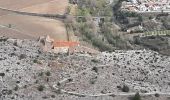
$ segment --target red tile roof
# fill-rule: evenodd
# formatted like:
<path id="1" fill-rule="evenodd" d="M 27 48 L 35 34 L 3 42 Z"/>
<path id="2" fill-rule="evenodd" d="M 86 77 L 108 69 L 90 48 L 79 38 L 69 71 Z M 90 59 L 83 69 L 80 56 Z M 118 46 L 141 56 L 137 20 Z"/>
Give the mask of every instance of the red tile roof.
<path id="1" fill-rule="evenodd" d="M 79 42 L 65 41 L 54 41 L 53 44 L 54 47 L 72 47 L 80 45 L 79 44 Z"/>

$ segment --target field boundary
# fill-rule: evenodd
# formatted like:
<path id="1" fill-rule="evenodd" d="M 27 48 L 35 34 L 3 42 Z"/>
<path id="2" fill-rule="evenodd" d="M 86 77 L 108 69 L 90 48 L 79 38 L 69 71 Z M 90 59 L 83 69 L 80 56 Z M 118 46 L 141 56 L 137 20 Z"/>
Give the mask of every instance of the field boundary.
<path id="1" fill-rule="evenodd" d="M 36 16 L 42 17 L 53 18 L 65 19 L 67 17 L 65 15 L 55 14 L 48 14 L 38 13 L 34 13 L 21 11 L 9 9 L 2 7 L 0 7 L 1 10 L 7 11 L 19 14 L 23 15 Z"/>

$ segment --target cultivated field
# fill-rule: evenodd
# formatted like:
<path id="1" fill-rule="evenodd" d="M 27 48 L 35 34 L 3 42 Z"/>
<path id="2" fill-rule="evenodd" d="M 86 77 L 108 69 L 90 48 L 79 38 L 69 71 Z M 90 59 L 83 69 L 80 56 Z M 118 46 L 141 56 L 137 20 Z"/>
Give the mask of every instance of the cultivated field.
<path id="1" fill-rule="evenodd" d="M 27 35 L 31 35 L 30 36 L 38 38 L 40 36 L 45 35 L 49 35 L 54 38 L 58 40 L 66 40 L 67 38 L 65 27 L 63 22 L 58 20 L 48 19 L 40 17 L 26 16 L 14 14 L 13 15 L 9 15 L 3 16 L 0 17 L 0 25 L 7 25 L 11 24 L 11 28 L 12 28 L 21 32 Z M 12 33 L 11 35 L 13 36 Z"/>
<path id="2" fill-rule="evenodd" d="M 36 39 L 36 38 L 28 34 L 26 34 L 20 31 L 14 29 L 10 29 L 6 27 L 0 27 L 0 34 L 4 36 L 16 38 L 20 37 L 18 38 L 23 39 Z"/>
<path id="3" fill-rule="evenodd" d="M 9 36 L 15 38 L 16 37 L 21 38 L 25 37 L 33 39 L 33 38 L 37 38 L 40 36 L 45 35 L 49 35 L 55 39 L 60 40 L 67 40 L 67 35 L 66 31 L 65 26 L 62 20 L 57 20 L 39 17 L 31 16 L 26 16 L 17 14 L 7 11 L 0 10 L 0 25 L 4 25 L 6 26 L 11 25 L 12 31 L 11 29 L 7 27 L 4 29 L 5 28 L 0 28 L 0 35 L 4 35 Z M 0 7 L 9 8 L 7 9 L 22 11 L 34 13 L 40 13 L 59 14 L 64 14 L 66 10 L 68 5 L 68 1 L 66 0 L 24 0 L 0 0 Z M 14 34 L 17 30 L 17 35 L 12 34 L 9 35 L 9 33 L 11 33 L 15 30 Z M 18 34 L 19 34 L 21 35 L 18 36 Z M 26 36 L 21 36 L 24 35 Z"/>
<path id="4" fill-rule="evenodd" d="M 35 0 L 37 1 L 33 0 L 16 0 L 18 1 L 10 0 L 1 0 L 0 3 L 0 7 L 2 7 L 14 10 L 23 11 L 37 13 L 41 13 L 56 14 L 64 14 L 68 5 L 68 0 Z M 0 10 L 0 16 L 3 15 L 8 14 L 7 12 Z"/>
<path id="5" fill-rule="evenodd" d="M 16 10 L 31 6 L 44 3 L 49 2 L 54 0 L 0 0 L 0 6 L 2 7 L 11 9 Z"/>
<path id="6" fill-rule="evenodd" d="M 21 9 L 21 11 L 32 12 L 37 13 L 41 13 L 56 14 L 64 14 L 66 11 L 66 9 L 68 5 L 68 0 L 54 0 L 50 2 L 49 2 L 36 5 L 35 5 Z"/>

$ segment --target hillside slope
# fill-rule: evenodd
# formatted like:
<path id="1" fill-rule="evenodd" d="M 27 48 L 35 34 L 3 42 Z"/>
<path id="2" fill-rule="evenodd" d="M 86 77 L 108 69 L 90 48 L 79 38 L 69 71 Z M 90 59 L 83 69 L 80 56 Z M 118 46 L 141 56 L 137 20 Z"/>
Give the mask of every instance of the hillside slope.
<path id="1" fill-rule="evenodd" d="M 37 41 L 26 40 L 12 39 L 0 38 L 0 79 L 0 88 L 1 92 L 0 98 L 5 100 L 9 99 L 22 100 L 40 100 L 44 99 L 53 100 L 59 99 L 66 100 L 76 100 L 74 99 L 83 100 L 123 100 L 129 100 L 128 98 L 134 95 L 138 91 L 143 95 L 147 94 L 143 97 L 147 100 L 161 100 L 169 100 L 169 84 L 170 78 L 168 77 L 170 73 L 169 64 L 170 66 L 170 57 L 161 55 L 157 53 L 152 51 L 142 50 L 120 51 L 116 51 L 112 53 L 108 53 L 104 52 L 96 55 L 82 54 L 73 54 L 73 55 L 46 53 L 42 52 Z M 121 87 L 126 84 L 130 90 L 129 92 L 122 92 Z M 158 93 L 161 95 L 159 97 L 155 97 L 153 93 Z M 152 96 L 149 96 L 149 93 L 152 93 Z"/>

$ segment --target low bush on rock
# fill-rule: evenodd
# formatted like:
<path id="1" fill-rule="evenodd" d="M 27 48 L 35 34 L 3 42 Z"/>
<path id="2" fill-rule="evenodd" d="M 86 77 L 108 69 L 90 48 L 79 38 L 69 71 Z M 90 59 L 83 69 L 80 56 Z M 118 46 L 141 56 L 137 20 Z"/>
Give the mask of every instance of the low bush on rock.
<path id="1" fill-rule="evenodd" d="M 97 67 L 93 67 L 92 70 L 96 72 L 97 74 L 98 72 L 98 68 Z"/>
<path id="2" fill-rule="evenodd" d="M 51 72 L 49 71 L 47 71 L 46 74 L 46 76 L 51 76 Z"/>
<path id="3" fill-rule="evenodd" d="M 124 85 L 122 89 L 123 92 L 129 92 L 130 89 L 129 88 L 127 85 Z"/>
<path id="4" fill-rule="evenodd" d="M 22 54 L 19 56 L 20 61 L 21 59 L 25 59 L 27 56 L 28 55 Z"/>
<path id="5" fill-rule="evenodd" d="M 98 63 L 98 61 L 99 60 L 95 59 L 90 60 L 95 63 Z"/>
<path id="6" fill-rule="evenodd" d="M 41 86 L 38 86 L 37 90 L 38 88 L 38 91 L 43 91 L 45 87 L 43 85 L 39 85 Z"/>
<path id="7" fill-rule="evenodd" d="M 0 73 L 0 76 L 4 77 L 5 75 L 5 73 Z"/>
<path id="8" fill-rule="evenodd" d="M 155 97 L 159 97 L 161 95 L 157 93 L 156 92 Z"/>

